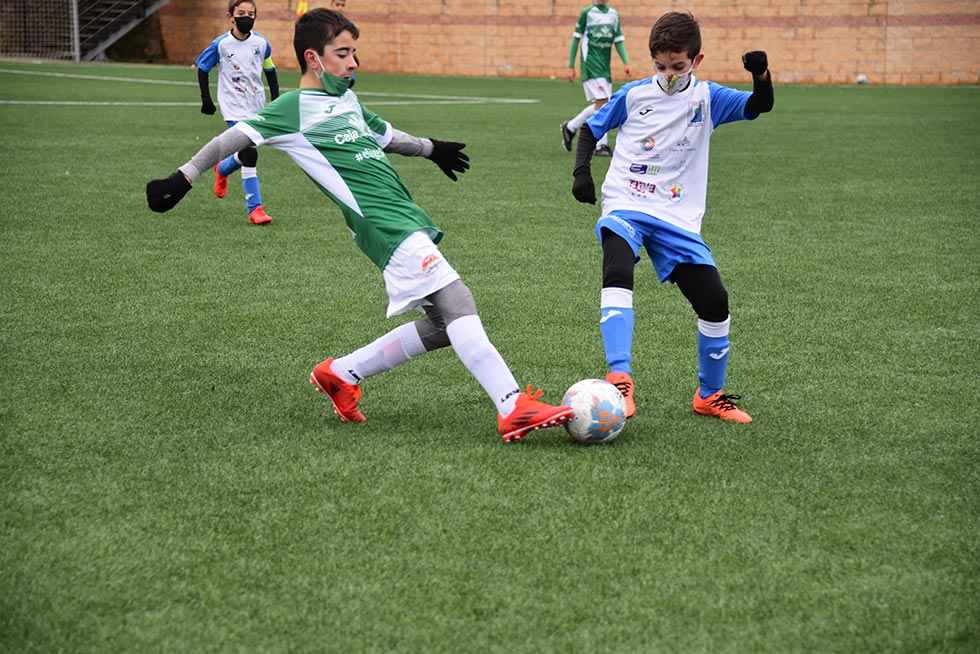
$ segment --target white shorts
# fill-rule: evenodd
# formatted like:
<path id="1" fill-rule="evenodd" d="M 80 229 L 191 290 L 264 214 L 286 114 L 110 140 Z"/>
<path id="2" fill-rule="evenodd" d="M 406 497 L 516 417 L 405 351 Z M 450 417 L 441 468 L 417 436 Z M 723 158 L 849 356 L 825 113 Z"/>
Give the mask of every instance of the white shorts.
<path id="1" fill-rule="evenodd" d="M 587 101 L 591 103 L 601 99 L 610 99 L 612 92 L 612 84 L 610 80 L 602 78 L 597 78 L 583 81 L 583 88 Z"/>
<path id="2" fill-rule="evenodd" d="M 418 231 L 413 233 L 402 242 L 394 252 L 383 271 L 383 276 L 389 300 L 386 316 L 390 317 L 401 314 L 427 303 L 425 298 L 460 278 L 458 274 L 446 260 L 425 231 Z"/>

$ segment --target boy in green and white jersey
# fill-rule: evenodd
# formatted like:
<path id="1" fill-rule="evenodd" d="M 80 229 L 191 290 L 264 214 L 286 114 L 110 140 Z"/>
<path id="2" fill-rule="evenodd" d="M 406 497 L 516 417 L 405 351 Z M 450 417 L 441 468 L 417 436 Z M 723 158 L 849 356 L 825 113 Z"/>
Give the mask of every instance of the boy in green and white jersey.
<path id="1" fill-rule="evenodd" d="M 435 245 L 443 235 L 423 209 L 416 205 L 387 158 L 386 152 L 428 157 L 453 180 L 470 166 L 462 144 L 415 137 L 400 131 L 363 107 L 348 85 L 357 67 L 355 56 L 359 29 L 339 12 L 318 8 L 303 15 L 295 25 L 294 46 L 302 73 L 299 90 L 284 93 L 252 119 L 240 122 L 214 139 L 168 178 L 147 184 L 148 205 L 156 212 L 167 211 L 179 202 L 195 178 L 225 156 L 250 145 L 270 145 L 287 153 L 328 198 L 338 205 L 358 247 L 382 270 L 389 301 L 388 317 L 421 307 L 427 317 L 402 325 L 347 356 L 323 360 L 311 373 L 311 382 L 330 399 L 341 421 L 364 422 L 366 418 L 358 407 L 362 394 L 360 383 L 368 377 L 384 372 L 428 351 L 450 345 L 498 407 L 498 431 L 506 442 L 519 440 L 534 429 L 565 424 L 572 416 L 571 408 L 538 402 L 541 393 L 521 392 L 509 368 L 486 335 L 469 290 Z"/>
<path id="2" fill-rule="evenodd" d="M 605 104 L 612 95 L 611 50 L 614 45 L 624 65 L 627 77 L 632 76 L 618 12 L 608 5 L 608 0 L 593 0 L 593 4 L 584 8 L 581 13 L 574 32 L 568 59 L 568 81 L 574 81 L 576 55 L 581 41 L 581 77 L 588 106 L 573 118 L 561 124 L 563 144 L 566 151 L 570 151 L 573 140 L 581 125 Z M 596 147 L 595 154 L 607 156 L 611 155 L 607 135 L 603 135 Z"/>

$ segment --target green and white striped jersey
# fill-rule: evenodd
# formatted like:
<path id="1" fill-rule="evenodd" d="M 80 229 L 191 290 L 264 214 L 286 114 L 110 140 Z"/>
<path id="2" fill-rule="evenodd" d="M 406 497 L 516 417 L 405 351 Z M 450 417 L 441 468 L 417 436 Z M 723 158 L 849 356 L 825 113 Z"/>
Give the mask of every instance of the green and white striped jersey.
<path id="1" fill-rule="evenodd" d="M 581 40 L 581 77 L 583 81 L 593 79 L 612 79 L 611 66 L 611 49 L 615 43 L 624 41 L 618 12 L 607 5 L 590 5 L 581 12 L 573 37 Z M 569 64 L 574 67 L 574 59 Z"/>
<path id="2" fill-rule="evenodd" d="M 388 123 L 362 106 L 352 90 L 337 97 L 321 90 L 301 89 L 282 94 L 253 118 L 236 124 L 256 145 L 267 144 L 288 154 L 321 190 L 340 207 L 346 222 L 361 250 L 382 270 L 399 244 L 413 232 L 426 231 L 435 243 L 443 236 L 429 216 L 413 201 L 382 149 L 391 141 L 392 129 Z"/>

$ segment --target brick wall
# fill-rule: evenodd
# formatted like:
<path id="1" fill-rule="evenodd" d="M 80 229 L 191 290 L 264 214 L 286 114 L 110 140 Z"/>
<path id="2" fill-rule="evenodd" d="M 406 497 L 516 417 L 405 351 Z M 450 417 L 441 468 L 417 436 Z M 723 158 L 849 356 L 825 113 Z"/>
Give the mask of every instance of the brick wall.
<path id="1" fill-rule="evenodd" d="M 783 83 L 852 83 L 858 74 L 865 74 L 872 83 L 905 84 L 980 84 L 980 2 L 973 0 L 704 0 L 651 2 L 647 0 L 611 0 L 622 16 L 627 47 L 635 70 L 644 75 L 652 70 L 646 46 L 651 25 L 664 10 L 691 10 L 701 23 L 705 57 L 701 76 L 719 81 L 746 81 L 739 55 L 749 49 L 766 49 L 776 80 Z M 548 77 L 565 75 L 571 33 L 584 0 L 348 0 L 347 14 L 360 27 L 359 54 L 365 70 L 441 75 Z M 167 54 L 174 63 L 189 63 L 219 33 L 228 27 L 224 0 L 173 0 L 160 14 Z M 257 29 L 272 40 L 277 66 L 296 68 L 291 40 L 296 0 L 259 0 Z M 623 79 L 622 67 L 614 53 L 614 77 Z M 310 0 L 310 7 L 327 6 L 327 0 Z"/>

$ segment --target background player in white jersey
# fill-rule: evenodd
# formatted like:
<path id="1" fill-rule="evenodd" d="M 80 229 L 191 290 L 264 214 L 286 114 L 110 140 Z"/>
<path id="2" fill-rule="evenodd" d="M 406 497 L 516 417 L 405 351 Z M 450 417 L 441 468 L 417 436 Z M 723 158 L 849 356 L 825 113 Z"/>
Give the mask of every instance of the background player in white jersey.
<path id="1" fill-rule="evenodd" d="M 607 102 L 612 93 L 611 50 L 614 45 L 625 66 L 626 77 L 630 78 L 631 72 L 618 12 L 608 5 L 608 0 L 594 0 L 593 5 L 585 7 L 581 13 L 574 32 L 568 59 L 568 80 L 574 82 L 576 54 L 581 41 L 581 76 L 586 99 L 589 105 L 573 118 L 561 124 L 563 147 L 569 152 L 575 133 L 582 124 Z M 595 154 L 609 156 L 608 135 L 603 134 L 598 143 Z"/>
<path id="2" fill-rule="evenodd" d="M 362 395 L 361 384 L 368 377 L 390 370 L 425 352 L 450 346 L 496 404 L 498 431 L 506 442 L 519 440 L 534 429 L 562 425 L 572 417 L 571 408 L 538 402 L 541 393 L 521 392 L 512 373 L 486 335 L 469 290 L 435 245 L 443 235 L 427 214 L 412 200 L 384 152 L 427 156 L 453 180 L 470 166 L 462 144 L 417 138 L 397 130 L 364 107 L 348 85 L 357 66 L 354 57 L 359 30 L 339 12 L 317 8 L 303 15 L 295 26 L 294 45 L 302 73 L 299 90 L 287 92 L 252 119 L 239 123 L 213 140 L 169 178 L 147 184 L 147 202 L 154 211 L 165 211 L 176 205 L 198 175 L 228 153 L 266 143 L 286 152 L 327 197 L 339 206 L 359 248 L 382 270 L 389 301 L 389 317 L 422 307 L 427 317 L 402 325 L 349 355 L 322 360 L 311 373 L 311 382 L 329 397 L 341 421 L 365 422 L 358 405 Z"/>
<path id="3" fill-rule="evenodd" d="M 229 31 L 215 38 L 196 59 L 202 103 L 201 113 L 213 115 L 216 109 L 210 94 L 209 73 L 214 66 L 219 66 L 218 100 L 223 117 L 229 127 L 242 120 L 253 118 L 266 104 L 262 73 L 266 75 L 273 101 L 279 94 L 277 72 L 271 56 L 272 50 L 268 40 L 253 29 L 257 11 L 253 0 L 230 0 L 228 7 Z M 248 220 L 253 224 L 267 224 L 272 221 L 263 207 L 256 167 L 258 154 L 254 147 L 249 147 L 228 157 L 215 166 L 214 194 L 219 198 L 224 198 L 227 192 L 228 176 L 238 169 L 242 170 L 242 182 Z"/>
<path id="4" fill-rule="evenodd" d="M 702 61 L 700 29 L 693 15 L 671 11 L 658 19 L 650 34 L 650 50 L 657 72 L 654 77 L 627 84 L 581 129 L 574 171 L 573 194 L 578 201 L 595 204 L 595 190 L 589 165 L 595 141 L 611 129 L 619 128 L 613 159 L 602 188 L 602 212 L 595 229 L 603 250 L 600 330 L 610 371 L 606 378 L 626 395 L 629 415 L 636 413 L 631 365 L 634 267 L 641 249 L 646 248 L 661 282 L 674 282 L 697 313 L 699 385 L 692 400 L 694 412 L 740 423 L 751 423 L 751 417 L 734 403 L 738 396 L 723 393 L 730 350 L 728 296 L 709 249 L 699 234 L 706 201 L 709 140 L 714 129 L 727 121 L 751 120 L 773 108 L 774 95 L 765 52 L 756 51 L 743 54 L 743 66 L 752 74 L 753 91 L 749 93 L 698 80 L 693 73 Z"/>

